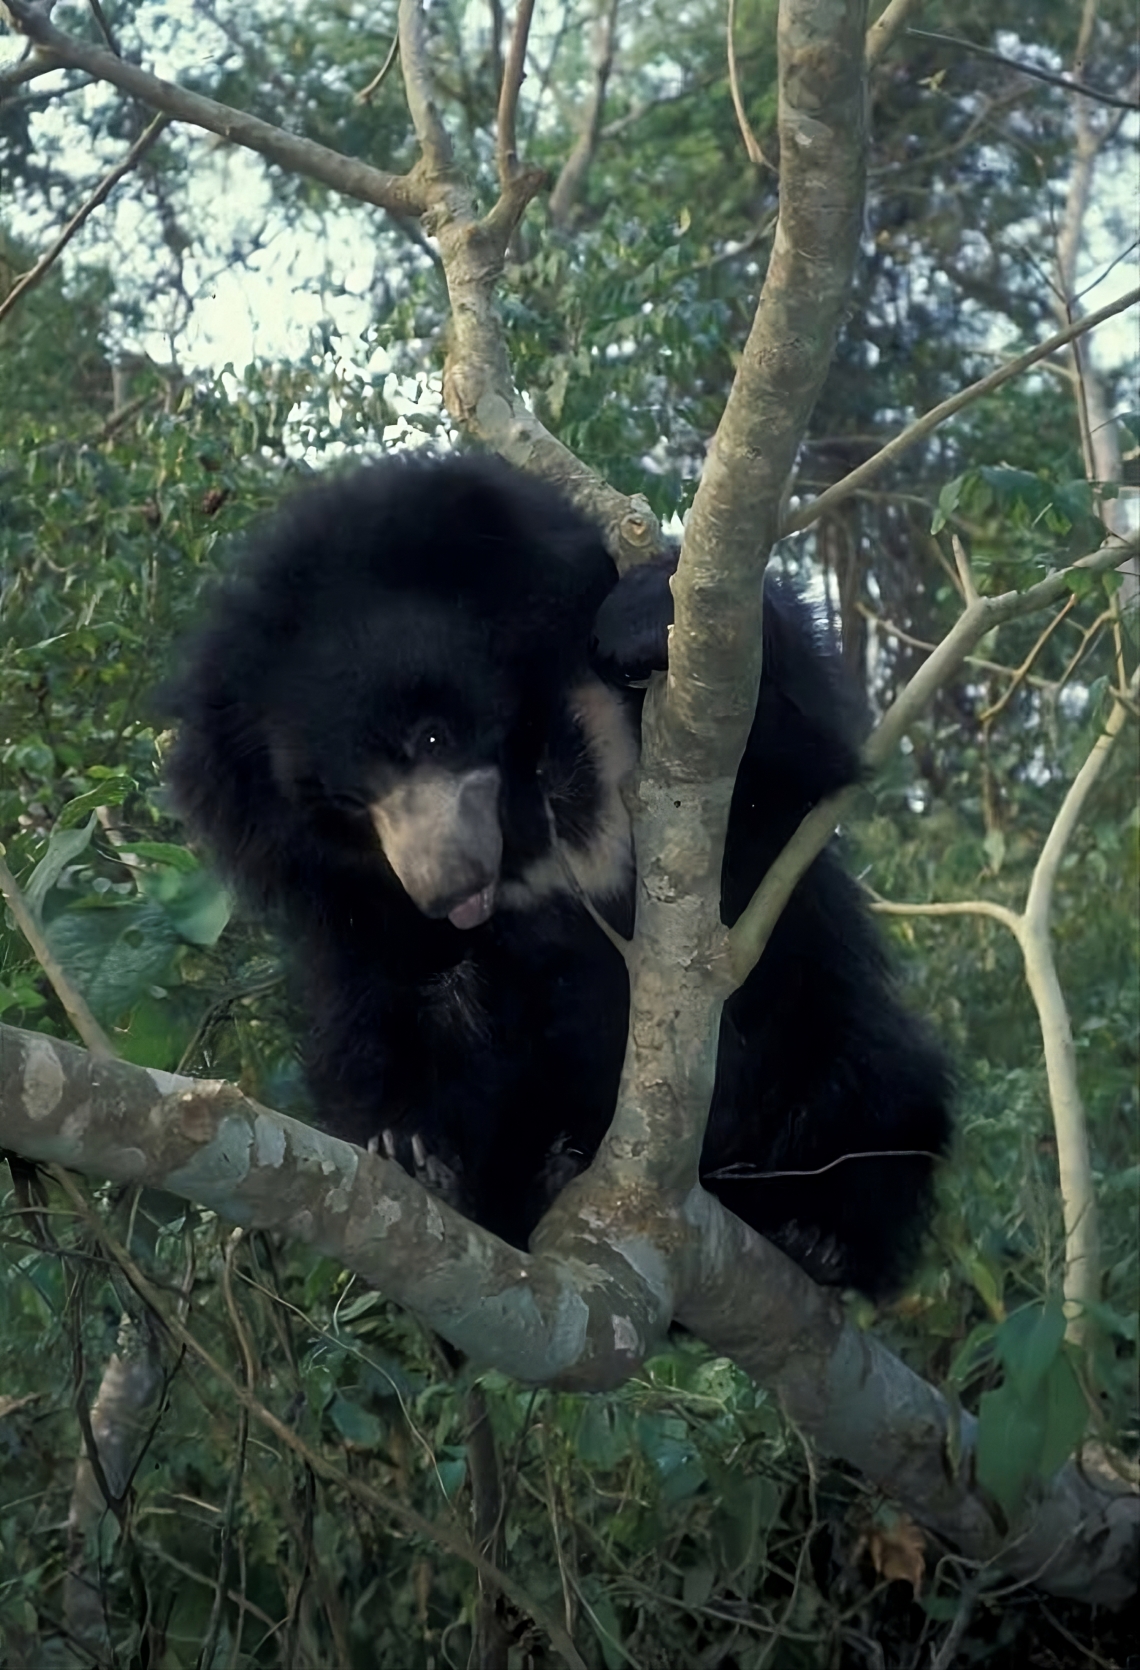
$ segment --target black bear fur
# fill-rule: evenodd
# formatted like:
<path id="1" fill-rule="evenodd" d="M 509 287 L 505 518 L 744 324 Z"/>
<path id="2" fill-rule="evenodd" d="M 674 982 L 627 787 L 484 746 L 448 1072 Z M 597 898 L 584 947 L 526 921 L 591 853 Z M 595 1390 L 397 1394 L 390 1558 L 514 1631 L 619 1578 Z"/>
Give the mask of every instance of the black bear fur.
<path id="1" fill-rule="evenodd" d="M 247 899 L 277 920 L 303 982 L 309 1025 L 306 1069 L 321 1121 L 337 1135 L 382 1148 L 490 1230 L 522 1247 L 555 1192 L 592 1158 L 612 1116 L 628 1021 L 625 961 L 582 902 L 583 893 L 620 935 L 632 931 L 635 876 L 620 784 L 636 761 L 638 696 L 617 686 L 664 664 L 670 604 L 668 563 L 618 577 L 596 530 L 549 487 L 490 458 L 409 456 L 372 465 L 301 491 L 254 542 L 242 570 L 218 593 L 165 698 L 179 729 L 168 767 L 175 803 Z M 896 997 L 880 941 L 855 884 L 828 850 L 801 880 L 758 967 L 726 1006 L 701 1177 L 727 1205 L 821 1280 L 883 1294 L 903 1276 L 928 1212 L 933 1162 L 948 1144 L 948 1077 L 940 1052 Z M 758 708 L 733 800 L 722 882 L 723 917 L 731 924 L 809 806 L 858 775 L 858 715 L 806 608 L 783 584 L 766 590 L 764 670 Z"/>

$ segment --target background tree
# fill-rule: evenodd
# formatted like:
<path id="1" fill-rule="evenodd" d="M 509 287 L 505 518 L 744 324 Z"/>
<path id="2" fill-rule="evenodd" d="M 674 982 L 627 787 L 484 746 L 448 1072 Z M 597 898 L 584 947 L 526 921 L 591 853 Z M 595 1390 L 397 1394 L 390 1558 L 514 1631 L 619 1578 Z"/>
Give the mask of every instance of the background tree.
<path id="1" fill-rule="evenodd" d="M 228 906 L 162 825 L 144 694 L 200 583 L 285 476 L 361 441 L 450 432 L 439 390 L 470 430 L 556 470 L 568 466 L 499 394 L 467 311 L 451 336 L 440 253 L 408 211 L 381 219 L 328 190 L 368 193 L 349 156 L 404 169 L 417 156 L 397 75 L 353 96 L 387 57 L 395 20 L 310 7 L 294 16 L 194 8 L 192 32 L 157 9 L 54 19 L 128 69 L 164 58 L 178 82 L 270 123 L 291 173 L 175 126 L 157 134 L 131 86 L 35 55 L 1 72 L 10 308 L 0 301 L 6 643 L 0 798 L 10 857 L 58 955 L 127 1060 L 231 1074 L 274 1105 L 300 1106 L 276 971 L 248 925 L 219 936 Z M 1109 237 L 1133 62 L 1124 9 L 956 13 L 941 26 L 990 56 L 948 42 L 929 8 L 919 35 L 872 37 L 874 135 L 868 234 L 840 350 L 799 458 L 789 525 L 812 525 L 785 560 L 823 581 L 852 662 L 881 710 L 956 617 L 967 572 L 990 594 L 1015 589 L 1097 545 L 1108 518 L 1092 450 L 1127 367 L 1047 358 L 1043 369 L 924 437 L 852 491 L 812 504 L 907 421 L 1081 308 L 1096 239 Z M 446 133 L 475 192 L 519 210 L 545 164 L 556 189 L 512 229 L 500 298 L 515 384 L 551 432 L 617 490 L 666 515 L 690 502 L 768 266 L 776 203 L 774 8 L 742 7 L 734 18 L 735 73 L 750 145 L 733 114 L 719 14 L 609 5 L 534 20 L 515 133 L 523 170 L 504 157 L 500 86 L 511 43 L 496 7 L 429 11 L 423 40 Z M 153 1201 L 119 1208 L 136 1246 L 181 1293 L 224 1298 L 203 1338 L 305 1432 L 372 1460 L 398 1500 L 427 1508 L 434 1542 L 398 1540 L 310 1455 L 263 1462 L 233 1407 L 173 1360 L 166 1419 L 154 1424 L 101 1580 L 111 1635 L 144 1628 L 169 1651 L 271 1655 L 279 1619 L 294 1660 L 463 1653 L 468 1570 L 440 1536 L 440 1507 L 461 1491 L 463 1414 L 442 1366 L 375 1294 L 344 1302 L 340 1273 L 262 1239 L 219 1247 L 214 1225 Z M 568 1617 L 581 1653 L 610 1661 L 823 1662 L 827 1653 L 898 1663 L 950 1615 L 946 1663 L 958 1644 L 1064 1656 L 1064 1638 L 1035 1604 L 987 1606 L 985 1576 L 958 1593 L 955 1567 L 942 1566 L 921 1610 L 889 1588 L 872 1603 L 857 1570 L 917 1581 L 922 1540 L 839 1473 L 788 1471 L 795 1443 L 770 1401 L 688 1347 L 604 1406 L 483 1382 L 504 1461 L 506 1529 L 521 1615 Z M 1054 909 L 1098 1184 L 1104 1269 L 1091 1364 L 1060 1343 L 1061 1231 L 1038 1028 L 1011 945 L 977 915 L 938 925 L 907 915 L 908 976 L 965 1061 L 963 1154 L 949 1181 L 937 1262 L 880 1328 L 918 1364 L 996 1407 L 1003 1438 L 1088 1399 L 1102 1438 L 1128 1427 L 1135 1344 L 1135 841 L 1127 750 L 1115 749 L 1066 849 Z M 911 751 L 891 759 L 856 830 L 870 883 L 893 900 L 987 900 L 1019 909 L 1057 811 L 1116 694 L 1128 712 L 1129 618 L 1090 579 L 1056 617 L 1012 619 L 910 729 Z M 100 1365 L 126 1355 L 123 1278 L 42 1216 L 75 1257 L 14 1248 L 9 1384 L 52 1399 L 13 1412 L 20 1499 L 51 1518 Z M 252 276 L 285 245 L 303 271 L 288 308 L 301 326 L 273 363 L 211 376 L 207 297 L 237 269 Z M 63 1569 L 26 1505 L 7 1522 L 21 1582 L 9 1595 L 6 1640 L 34 1662 L 64 1608 L 49 1580 Z M 14 933 L 0 945 L 3 1019 L 60 1033 L 59 1002 Z M 988 1479 L 1006 1510 L 1083 1432 L 1064 1419 Z M 18 281 L 125 153 L 133 167 L 34 287 Z M 623 499 L 594 499 L 626 557 L 653 539 L 653 521 Z M 192 1502 L 197 1523 L 189 1545 L 162 1535 L 168 1508 Z M 577 1456 L 624 1506 L 616 1517 L 588 1491 Z M 1093 163 L 1109 213 L 1089 229 Z M 60 1335 L 68 1340 L 72 1391 L 57 1383 Z M 378 1559 L 391 1593 L 367 1590 Z"/>

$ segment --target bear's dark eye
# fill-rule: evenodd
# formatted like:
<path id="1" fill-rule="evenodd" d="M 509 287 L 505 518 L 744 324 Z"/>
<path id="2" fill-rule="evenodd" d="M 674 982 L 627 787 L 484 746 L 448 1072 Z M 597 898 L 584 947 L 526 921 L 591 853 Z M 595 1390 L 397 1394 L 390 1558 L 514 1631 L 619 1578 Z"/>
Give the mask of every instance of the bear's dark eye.
<path id="1" fill-rule="evenodd" d="M 453 737 L 450 729 L 446 723 L 437 719 L 430 719 L 419 724 L 410 734 L 407 745 L 409 756 L 414 759 L 429 758 L 444 753 L 453 746 Z"/>

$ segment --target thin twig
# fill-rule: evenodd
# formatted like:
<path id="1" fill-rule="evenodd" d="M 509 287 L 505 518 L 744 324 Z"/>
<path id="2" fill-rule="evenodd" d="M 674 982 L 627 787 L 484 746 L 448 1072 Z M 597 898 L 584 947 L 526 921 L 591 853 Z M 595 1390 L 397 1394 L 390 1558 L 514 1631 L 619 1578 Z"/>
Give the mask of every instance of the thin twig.
<path id="1" fill-rule="evenodd" d="M 161 114 L 156 116 L 132 146 L 122 162 L 111 169 L 68 223 L 55 241 L 28 272 L 23 274 L 0 304 L 0 321 L 13 310 L 19 300 L 40 282 L 95 209 L 105 201 L 116 184 L 133 169 L 169 124 L 171 117 Z"/>
<path id="2" fill-rule="evenodd" d="M 399 51 L 399 35 L 397 31 L 394 35 L 387 55 L 381 68 L 368 84 L 356 94 L 356 103 L 367 104 L 378 90 L 389 73 L 395 62 Z"/>
<path id="3" fill-rule="evenodd" d="M 727 62 L 731 96 L 739 128 L 750 160 L 754 163 L 765 167 L 774 173 L 779 172 L 764 154 L 751 126 L 745 111 L 739 85 L 734 40 L 735 0 L 728 0 L 728 11 L 726 29 Z"/>
<path id="4" fill-rule="evenodd" d="M 936 643 L 907 632 L 892 621 L 877 614 L 863 602 L 857 602 L 855 606 L 858 613 L 872 625 L 902 643 L 929 654 L 937 647 Z M 965 664 L 1005 678 L 1014 678 L 1019 670 L 1003 663 L 975 655 L 965 657 Z M 1025 682 L 1047 691 L 1055 691 L 1065 680 L 1053 680 L 1034 675 L 1027 675 Z"/>
<path id="5" fill-rule="evenodd" d="M 1020 60 L 1014 59 L 968 40 L 929 31 L 911 28 L 907 30 L 908 35 L 950 46 L 960 51 L 998 63 L 1018 73 L 1108 106 L 1129 112 L 1140 110 L 1137 102 L 1094 88 L 1067 75 L 1054 73 Z"/>
<path id="6" fill-rule="evenodd" d="M 782 537 L 802 531 L 880 473 L 911 447 L 924 439 L 948 419 L 978 399 L 992 392 L 1098 325 L 1136 305 L 1140 298 L 1140 288 L 1135 288 L 1113 302 L 1067 326 L 1033 348 L 1001 365 L 994 371 L 945 400 L 912 423 L 871 457 L 815 499 L 789 517 L 782 531 Z"/>
<path id="7" fill-rule="evenodd" d="M 1000 715 L 1028 674 L 1036 658 L 1052 634 L 1065 619 L 1078 600 L 1074 593 L 1042 630 L 1020 665 L 1015 669 L 1012 681 L 995 702 L 978 714 L 978 723 L 983 724 L 991 722 Z"/>
<path id="8" fill-rule="evenodd" d="M 4 860 L 0 856 L 0 890 L 34 956 L 53 988 L 78 1035 L 91 1053 L 100 1059 L 114 1059 L 116 1053 L 85 1000 L 53 953 L 38 922 L 28 906 L 21 888 Z"/>

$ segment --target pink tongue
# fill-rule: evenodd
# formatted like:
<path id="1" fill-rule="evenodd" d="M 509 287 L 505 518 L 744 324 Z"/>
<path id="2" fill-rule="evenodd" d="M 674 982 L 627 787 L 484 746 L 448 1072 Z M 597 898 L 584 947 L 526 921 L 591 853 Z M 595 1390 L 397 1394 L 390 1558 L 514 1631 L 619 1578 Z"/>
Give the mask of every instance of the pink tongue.
<path id="1" fill-rule="evenodd" d="M 494 909 L 496 888 L 492 883 L 455 906 L 448 914 L 448 919 L 456 928 L 464 930 L 475 928 L 489 919 Z"/>

